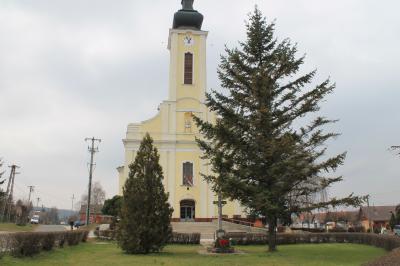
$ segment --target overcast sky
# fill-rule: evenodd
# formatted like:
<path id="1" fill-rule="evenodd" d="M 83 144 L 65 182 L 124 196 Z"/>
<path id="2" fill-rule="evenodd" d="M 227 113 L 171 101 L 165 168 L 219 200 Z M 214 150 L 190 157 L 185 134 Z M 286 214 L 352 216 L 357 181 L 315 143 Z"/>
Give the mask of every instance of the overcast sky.
<path id="1" fill-rule="evenodd" d="M 148 119 L 156 114 L 158 104 L 167 98 L 169 53 L 166 47 L 174 12 L 180 8 L 180 0 L 154 0 L 150 1 L 128 0 L 109 1 L 103 0 L 0 0 L 0 155 L 8 165 L 14 163 L 22 166 L 16 178 L 15 194 L 21 198 L 28 198 L 28 185 L 35 185 L 34 198 L 41 197 L 40 205 L 70 208 L 72 195 L 78 198 L 85 192 L 88 181 L 87 163 L 89 156 L 84 138 L 94 136 L 103 139 L 95 158 L 97 164 L 93 181 L 100 181 L 110 198 L 117 193 L 118 183 L 116 167 L 123 164 L 123 143 L 127 124 Z M 400 144 L 399 88 L 400 82 L 400 17 L 398 13 L 400 6 L 397 0 L 339 0 L 331 1 L 309 0 L 195 0 L 195 6 L 205 17 L 203 29 L 209 31 L 208 46 L 208 88 L 220 88 L 216 73 L 220 54 L 225 44 L 233 48 L 245 35 L 244 22 L 256 3 L 269 20 L 276 19 L 278 39 L 288 38 L 298 43 L 299 55 L 307 54 L 304 71 L 318 69 L 317 80 L 321 81 L 329 76 L 337 83 L 337 91 L 324 102 L 322 113 L 328 117 L 341 119 L 332 129 L 342 133 L 341 137 L 329 144 L 331 153 L 348 151 L 347 163 L 338 171 L 346 180 L 330 190 L 330 196 L 342 196 L 352 192 L 371 195 L 371 203 L 376 205 L 400 203 L 400 158 L 387 149 L 392 145 Z"/>

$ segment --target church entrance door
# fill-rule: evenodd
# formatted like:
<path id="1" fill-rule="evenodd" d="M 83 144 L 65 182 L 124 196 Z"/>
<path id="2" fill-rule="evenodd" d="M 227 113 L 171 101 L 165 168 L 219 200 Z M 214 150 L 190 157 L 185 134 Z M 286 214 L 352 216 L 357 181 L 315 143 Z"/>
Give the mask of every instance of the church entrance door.
<path id="1" fill-rule="evenodd" d="M 192 200 L 182 200 L 180 203 L 180 217 L 181 221 L 185 222 L 189 222 L 194 221 L 195 217 L 195 202 Z"/>

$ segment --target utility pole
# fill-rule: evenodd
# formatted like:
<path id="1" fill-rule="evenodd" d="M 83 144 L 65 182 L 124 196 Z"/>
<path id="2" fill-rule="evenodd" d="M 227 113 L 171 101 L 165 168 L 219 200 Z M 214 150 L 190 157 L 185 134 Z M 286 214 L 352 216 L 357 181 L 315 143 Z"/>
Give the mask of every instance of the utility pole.
<path id="1" fill-rule="evenodd" d="M 89 176 L 88 193 L 87 205 L 86 214 L 86 226 L 88 226 L 90 222 L 90 208 L 91 192 L 92 178 L 93 174 L 94 156 L 95 153 L 98 152 L 98 148 L 96 147 L 95 146 L 95 142 L 101 142 L 101 139 L 97 139 L 94 137 L 90 138 L 86 138 L 85 141 L 91 141 L 91 146 L 88 147 L 88 149 L 91 155 L 90 164 Z"/>
<path id="2" fill-rule="evenodd" d="M 71 211 L 71 216 L 73 213 L 74 199 L 75 199 L 74 195 L 73 193 L 71 200 L 72 200 Z"/>
<path id="3" fill-rule="evenodd" d="M 11 186 L 9 192 L 7 203 L 8 221 L 10 221 L 11 213 L 11 208 L 13 197 L 14 185 L 15 179 L 15 175 L 20 173 L 15 172 L 17 171 L 15 170 L 21 167 L 18 166 L 16 165 L 13 165 L 9 166 L 11 169 L 10 177 L 11 179 Z"/>
<path id="4" fill-rule="evenodd" d="M 39 204 L 40 198 L 38 197 L 36 198 L 37 202 L 37 206 L 36 204 L 37 210 L 39 210 Z"/>
<path id="5" fill-rule="evenodd" d="M 2 220 L 5 221 L 5 214 L 8 203 L 8 197 L 10 189 L 11 182 L 13 173 L 13 171 L 11 171 L 10 174 L 9 178 L 6 192 L 5 197 L 4 203 L 2 207 Z"/>
<path id="6" fill-rule="evenodd" d="M 31 194 L 34 190 L 34 186 L 28 186 L 29 190 L 28 204 L 29 202 L 30 204 Z"/>

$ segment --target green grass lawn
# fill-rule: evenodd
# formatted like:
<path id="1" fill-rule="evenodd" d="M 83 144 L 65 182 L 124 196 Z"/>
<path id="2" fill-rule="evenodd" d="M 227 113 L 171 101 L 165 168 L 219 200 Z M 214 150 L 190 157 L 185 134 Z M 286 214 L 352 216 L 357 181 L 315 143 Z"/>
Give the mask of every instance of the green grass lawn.
<path id="1" fill-rule="evenodd" d="M 26 226 L 17 226 L 16 224 L 12 223 L 0 223 L 0 232 L 5 232 L 3 231 L 10 232 L 18 232 L 33 231 L 36 226 L 36 225 L 27 224 Z"/>
<path id="2" fill-rule="evenodd" d="M 328 266 L 351 265 L 358 265 L 386 254 L 384 250 L 368 246 L 348 244 L 292 245 L 280 246 L 278 252 L 272 254 L 265 252 L 266 246 L 241 246 L 236 248 L 246 253 L 239 255 L 201 255 L 196 252 L 204 247 L 198 246 L 179 246 L 177 245 L 167 246 L 162 253 L 158 254 L 144 255 L 126 255 L 113 242 L 91 242 L 72 247 L 67 247 L 63 249 L 56 249 L 50 252 L 44 252 L 32 258 L 26 258 L 20 259 L 7 256 L 0 260 L 0 265 L 38 265 L 42 266 L 51 265 L 94 265 L 98 266 L 105 265 L 187 265 L 191 266 L 202 265 L 227 265 L 231 266 L 238 265 L 274 265 L 278 266 L 291 265 L 305 265 L 309 266 L 318 265 Z"/>
<path id="3" fill-rule="evenodd" d="M 175 245 L 167 246 L 162 253 L 158 254 L 144 255 L 129 255 L 125 254 L 113 243 L 92 242 L 72 247 L 67 247 L 63 249 L 57 249 L 51 252 L 44 252 L 39 255 L 32 258 L 26 258 L 22 259 L 14 258 L 8 256 L 0 260 L 0 265 L 38 265 L 42 266 L 51 265 L 94 265 L 98 266 L 103 265 L 188 265 L 192 266 L 201 265 L 205 265 L 209 266 L 216 265 L 244 265 L 248 266 L 259 265 L 270 265 L 283 266 L 288 265 L 305 266 L 324 265 L 322 266 L 358 265 L 380 256 L 387 254 L 384 250 L 368 246 L 348 244 L 292 245 L 280 246 L 278 252 L 272 254 L 265 252 L 266 247 L 262 246 L 241 246 L 236 248 L 247 253 L 240 255 L 201 255 L 197 253 L 201 246 L 181 246 Z"/>

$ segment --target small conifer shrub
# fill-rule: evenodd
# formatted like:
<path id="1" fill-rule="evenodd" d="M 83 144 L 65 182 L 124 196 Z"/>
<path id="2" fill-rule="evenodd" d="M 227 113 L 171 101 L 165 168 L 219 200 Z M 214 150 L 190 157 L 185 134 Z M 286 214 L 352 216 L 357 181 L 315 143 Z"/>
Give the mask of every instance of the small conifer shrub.
<path id="1" fill-rule="evenodd" d="M 123 201 L 121 211 L 121 220 L 119 224 L 117 237 L 119 246 L 128 254 L 145 254 L 153 252 L 160 252 L 172 235 L 172 231 L 170 221 L 173 210 L 168 203 L 168 195 L 165 191 L 162 183 L 163 175 L 162 169 L 159 163 L 159 155 L 157 150 L 153 145 L 153 140 L 147 133 L 142 142 L 134 162 L 130 167 L 129 177 L 126 182 L 123 191 Z"/>

